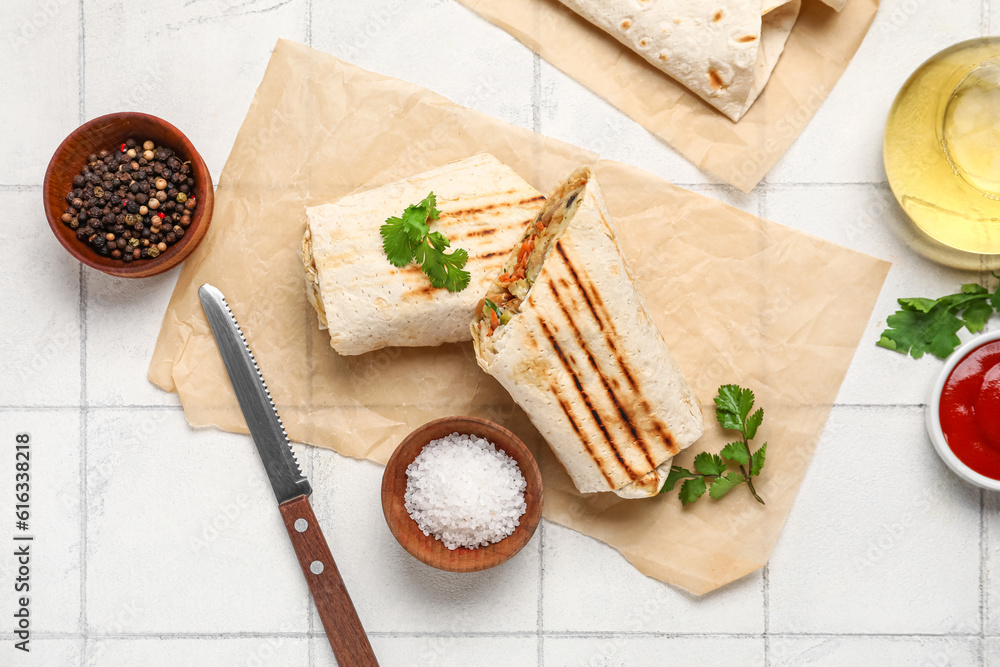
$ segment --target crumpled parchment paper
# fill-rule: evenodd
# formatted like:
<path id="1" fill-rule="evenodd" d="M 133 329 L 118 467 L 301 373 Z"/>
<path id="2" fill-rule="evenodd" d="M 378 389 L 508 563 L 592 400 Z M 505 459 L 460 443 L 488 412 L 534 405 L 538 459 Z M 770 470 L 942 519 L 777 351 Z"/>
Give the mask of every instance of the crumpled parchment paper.
<path id="1" fill-rule="evenodd" d="M 246 427 L 197 296 L 197 286 L 210 281 L 223 291 L 249 340 L 291 439 L 384 463 L 405 435 L 424 422 L 447 415 L 477 415 L 497 421 L 521 436 L 537 455 L 545 482 L 544 517 L 609 543 L 646 574 L 701 595 L 763 566 L 784 522 L 888 270 L 889 264 L 676 187 L 656 176 L 458 106 L 424 88 L 360 69 L 304 46 L 280 40 L 218 182 L 213 221 L 204 242 L 185 263 L 165 316 L 149 371 L 150 381 L 179 395 L 190 424 L 246 433 Z M 741 488 L 718 503 L 707 499 L 683 510 L 675 494 L 629 502 L 609 493 L 580 496 L 530 422 L 497 383 L 478 368 L 470 342 L 431 348 L 389 348 L 356 357 L 338 357 L 307 300 L 298 250 L 307 208 L 480 152 L 492 152 L 544 193 L 580 164 L 593 164 L 644 297 L 668 344 L 703 405 L 707 434 L 676 461 L 686 465 L 699 450 L 718 451 L 731 436 L 717 427 L 712 400 L 720 383 L 736 383 L 753 388 L 767 415 L 757 440 L 769 442 L 768 462 L 758 484 L 768 506 L 760 506 Z"/>
<path id="2" fill-rule="evenodd" d="M 876 14 L 880 0 L 850 0 L 839 13 L 819 0 L 806 0 L 772 75 L 759 98 L 738 123 L 733 122 L 604 31 L 590 23 L 556 0 L 457 0 L 505 30 L 555 66 L 603 98 L 679 152 L 698 167 L 748 193 L 787 150 L 822 105 L 859 47 Z"/>

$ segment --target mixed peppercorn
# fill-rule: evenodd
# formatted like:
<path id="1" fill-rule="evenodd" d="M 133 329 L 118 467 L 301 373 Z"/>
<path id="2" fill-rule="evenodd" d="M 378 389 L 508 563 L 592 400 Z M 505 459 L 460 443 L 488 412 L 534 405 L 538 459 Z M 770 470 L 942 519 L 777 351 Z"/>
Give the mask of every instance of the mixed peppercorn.
<path id="1" fill-rule="evenodd" d="M 73 190 L 66 194 L 67 207 L 61 221 L 75 231 L 77 239 L 91 247 L 99 255 L 128 263 L 136 260 L 156 258 L 183 237 L 190 226 L 197 203 L 194 189 L 195 183 L 190 164 L 181 160 L 172 149 L 156 145 L 151 140 L 140 143 L 131 137 L 116 149 L 89 155 L 88 162 L 72 182 Z"/>

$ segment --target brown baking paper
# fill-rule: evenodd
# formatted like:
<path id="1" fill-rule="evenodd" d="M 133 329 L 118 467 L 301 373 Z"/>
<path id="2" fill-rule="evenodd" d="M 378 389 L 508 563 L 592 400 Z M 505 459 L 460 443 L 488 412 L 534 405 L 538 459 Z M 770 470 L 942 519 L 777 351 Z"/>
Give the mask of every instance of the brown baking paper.
<path id="1" fill-rule="evenodd" d="M 849 0 L 840 14 L 818 0 L 804 0 L 801 12 L 772 75 L 759 98 L 736 124 L 624 45 L 555 0 L 457 0 L 507 32 L 650 131 L 702 169 L 748 193 L 788 149 L 820 107 L 855 54 L 874 18 L 880 0 Z"/>
<path id="2" fill-rule="evenodd" d="M 676 187 L 658 177 L 466 109 L 416 85 L 368 72 L 296 43 L 279 41 L 218 183 L 213 223 L 203 243 L 184 265 L 166 314 L 149 372 L 152 382 L 179 394 L 190 424 L 247 432 L 196 293 L 199 285 L 210 281 L 223 291 L 242 325 L 292 439 L 384 463 L 401 439 L 418 425 L 438 417 L 461 414 L 487 417 L 508 426 L 534 449 L 544 474 L 546 517 L 609 543 L 647 575 L 702 594 L 763 566 L 777 538 L 887 272 L 888 264 Z M 734 382 L 754 388 L 767 416 L 758 438 L 771 443 L 759 489 L 769 504 L 760 507 L 742 490 L 683 510 L 675 494 L 628 502 L 608 493 L 580 497 L 534 428 L 497 383 L 478 368 L 470 342 L 431 348 L 390 348 L 355 357 L 338 357 L 307 300 L 297 251 L 306 220 L 305 209 L 479 152 L 491 152 L 545 193 L 581 163 L 594 165 L 640 288 L 666 340 L 704 406 L 707 434 L 691 449 L 719 451 L 727 436 L 716 427 L 711 401 L 719 384 Z M 688 451 L 677 461 L 689 463 L 695 451 Z"/>

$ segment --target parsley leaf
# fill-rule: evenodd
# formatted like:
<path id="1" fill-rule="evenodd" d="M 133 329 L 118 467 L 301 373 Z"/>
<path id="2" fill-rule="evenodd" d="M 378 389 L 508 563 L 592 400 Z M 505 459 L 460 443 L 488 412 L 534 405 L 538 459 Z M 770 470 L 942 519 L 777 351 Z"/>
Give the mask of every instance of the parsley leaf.
<path id="1" fill-rule="evenodd" d="M 713 499 L 721 499 L 737 486 L 746 483 L 753 498 L 763 505 L 763 500 L 756 491 L 752 478 L 760 475 L 765 462 L 767 444 L 765 443 L 755 451 L 751 450 L 749 441 L 755 437 L 763 421 L 764 413 L 762 408 L 753 412 L 755 397 L 752 390 L 731 384 L 721 386 L 715 399 L 717 420 L 724 429 L 738 431 L 742 436 L 740 440 L 727 444 L 717 456 L 708 452 L 699 453 L 694 460 L 694 472 L 678 466 L 672 466 L 660 493 L 672 491 L 680 480 L 684 480 L 678 495 L 685 506 L 697 501 L 707 490 Z M 738 465 L 739 472 L 729 470 L 730 464 Z"/>
<path id="2" fill-rule="evenodd" d="M 435 249 L 443 251 L 446 248 L 450 247 L 450 242 L 442 233 L 435 231 L 428 234 L 428 240 Z"/>
<path id="3" fill-rule="evenodd" d="M 679 496 L 684 506 L 692 503 L 699 499 L 706 492 L 706 483 L 703 477 L 695 477 L 685 481 L 680 490 Z"/>
<path id="4" fill-rule="evenodd" d="M 763 409 L 758 409 L 757 411 L 750 415 L 746 422 L 746 427 L 744 433 L 747 440 L 753 439 L 763 420 Z"/>
<path id="5" fill-rule="evenodd" d="M 724 476 L 716 478 L 711 484 L 709 492 L 710 496 L 714 499 L 719 499 L 726 495 L 731 490 L 746 480 L 741 473 L 730 472 Z"/>
<path id="6" fill-rule="evenodd" d="M 706 452 L 702 452 L 696 456 L 694 462 L 695 468 L 701 475 L 708 476 L 720 476 L 726 471 L 726 465 L 718 455 L 713 455 Z"/>
<path id="7" fill-rule="evenodd" d="M 752 391 L 748 389 L 743 389 L 736 385 L 731 384 L 721 386 L 715 399 L 716 407 L 716 415 L 720 424 L 726 429 L 745 431 L 745 420 L 753 406 L 754 396 Z"/>
<path id="8" fill-rule="evenodd" d="M 987 321 L 994 311 L 993 306 L 987 301 L 980 301 L 970 305 L 963 313 L 962 319 L 966 329 L 971 333 L 977 333 L 983 330 Z"/>
<path id="9" fill-rule="evenodd" d="M 721 456 L 739 465 L 747 465 L 750 460 L 750 456 L 747 450 L 744 446 L 742 442 L 734 442 L 726 445 L 721 452 Z"/>
<path id="10" fill-rule="evenodd" d="M 901 308 L 886 319 L 888 327 L 881 335 L 876 345 L 920 359 L 927 352 L 942 359 L 946 358 L 962 342 L 957 334 L 963 327 L 972 334 L 983 330 L 989 317 L 996 311 L 1000 311 L 1000 286 L 992 293 L 980 284 L 963 284 L 959 293 L 945 296 L 936 300 L 923 298 L 902 298 L 897 300 Z"/>
<path id="11" fill-rule="evenodd" d="M 678 466 L 672 466 L 661 492 L 672 491 L 678 481 L 691 477 L 696 477 L 696 475 L 690 471 Z"/>
<path id="12" fill-rule="evenodd" d="M 397 217 L 386 219 L 386 224 L 381 226 L 380 233 L 383 239 L 383 249 L 388 259 L 393 266 L 402 267 L 411 262 L 413 258 L 415 247 L 405 230 L 403 220 Z"/>
<path id="13" fill-rule="evenodd" d="M 755 451 L 751 457 L 751 463 L 750 476 L 758 476 L 763 468 L 765 462 L 767 443 L 765 443 L 756 451 Z"/>
<path id="14" fill-rule="evenodd" d="M 467 252 L 463 249 L 458 249 L 451 253 L 445 253 L 440 249 L 434 247 L 432 241 L 425 241 L 418 246 L 415 258 L 417 262 L 421 264 L 421 269 L 428 277 L 432 285 L 437 288 L 445 287 L 452 292 L 460 291 L 468 286 L 471 277 L 469 273 L 462 270 L 468 259 Z"/>
<path id="15" fill-rule="evenodd" d="M 463 270 L 468 260 L 468 253 L 462 248 L 449 253 L 444 252 L 450 246 L 450 242 L 440 231 L 431 232 L 427 222 L 439 219 L 441 212 L 436 207 L 436 197 L 432 192 L 418 204 L 408 206 L 401 217 L 389 217 L 379 229 L 383 240 L 383 249 L 389 262 L 397 267 L 403 267 L 413 261 L 417 262 L 434 287 L 447 289 L 452 292 L 461 291 L 469 285 L 471 278 L 469 272 Z"/>

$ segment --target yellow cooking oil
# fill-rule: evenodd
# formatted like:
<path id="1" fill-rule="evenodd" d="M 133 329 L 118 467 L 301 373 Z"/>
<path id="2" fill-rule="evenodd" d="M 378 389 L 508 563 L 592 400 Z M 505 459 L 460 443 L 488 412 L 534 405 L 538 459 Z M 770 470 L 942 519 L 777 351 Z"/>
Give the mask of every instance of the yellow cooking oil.
<path id="1" fill-rule="evenodd" d="M 910 219 L 902 237 L 915 249 L 934 260 L 955 267 L 976 270 L 1000 270 L 1000 36 L 964 41 L 937 54 L 916 70 L 898 94 L 888 117 L 883 149 L 886 172 L 895 197 Z"/>

